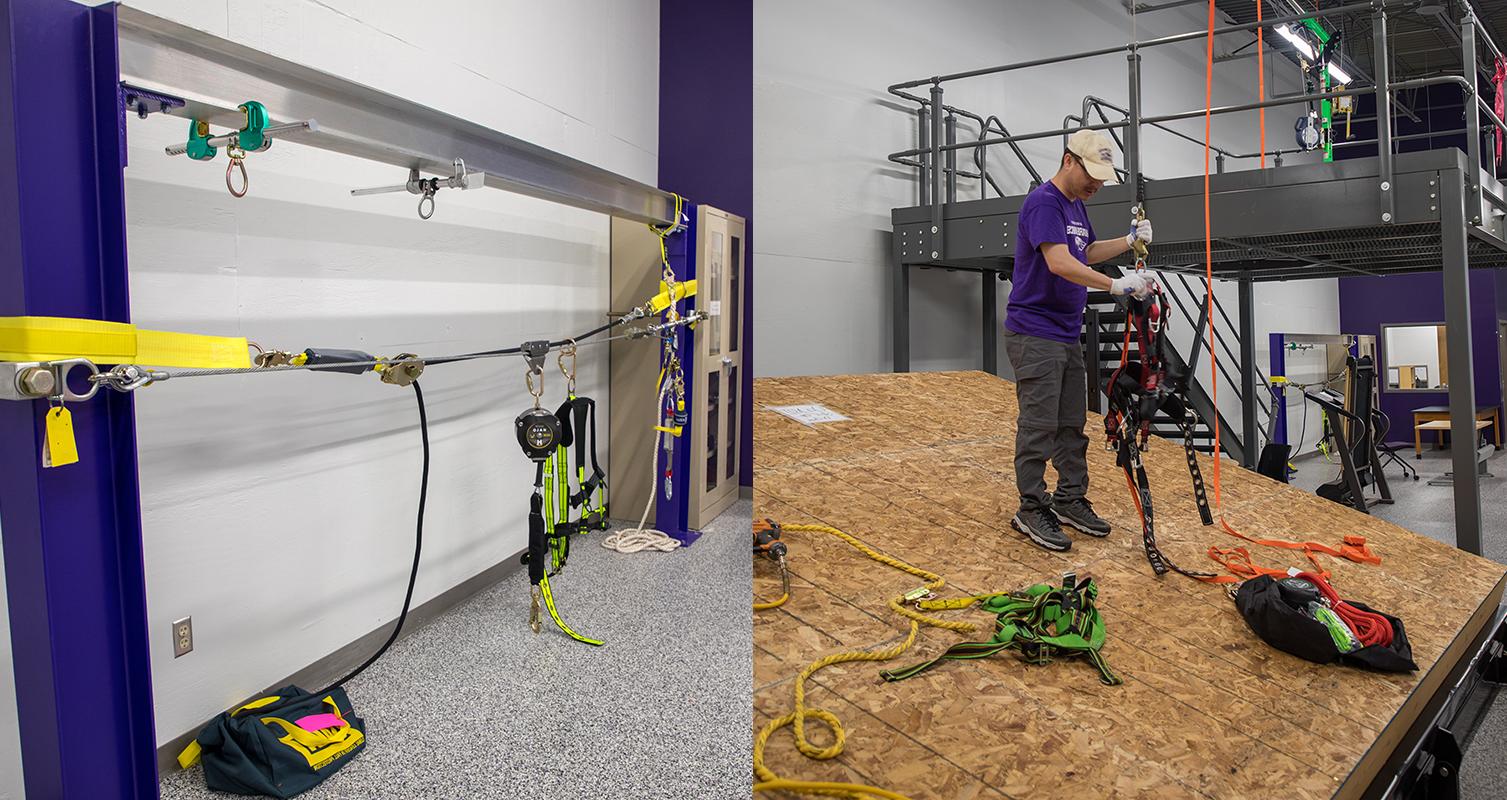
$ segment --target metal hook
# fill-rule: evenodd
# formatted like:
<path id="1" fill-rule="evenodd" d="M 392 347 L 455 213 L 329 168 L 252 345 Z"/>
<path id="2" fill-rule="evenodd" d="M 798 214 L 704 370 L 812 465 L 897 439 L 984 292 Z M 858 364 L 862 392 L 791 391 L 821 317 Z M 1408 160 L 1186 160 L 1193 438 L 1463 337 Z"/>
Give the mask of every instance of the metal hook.
<path id="1" fill-rule="evenodd" d="M 225 175 L 226 186 L 230 194 L 238 198 L 244 197 L 249 189 L 249 179 L 244 162 L 245 152 L 237 146 L 232 145 L 227 147 L 227 154 L 230 160 Z M 232 179 L 232 173 L 238 167 L 241 175 L 241 187 L 238 192 Z"/>
<path id="2" fill-rule="evenodd" d="M 567 380 L 569 394 L 575 394 L 576 380 L 575 370 L 576 366 L 576 342 L 572 339 L 566 339 L 567 344 L 561 347 L 557 358 L 557 362 L 560 370 Z M 570 359 L 570 368 L 566 369 L 565 360 L 568 355 Z"/>
<path id="3" fill-rule="evenodd" d="M 526 372 L 526 380 L 529 392 L 534 397 L 534 408 L 538 410 L 541 406 L 541 399 L 543 391 L 543 371 L 530 368 Z M 538 375 L 539 381 L 537 387 L 534 379 Z"/>

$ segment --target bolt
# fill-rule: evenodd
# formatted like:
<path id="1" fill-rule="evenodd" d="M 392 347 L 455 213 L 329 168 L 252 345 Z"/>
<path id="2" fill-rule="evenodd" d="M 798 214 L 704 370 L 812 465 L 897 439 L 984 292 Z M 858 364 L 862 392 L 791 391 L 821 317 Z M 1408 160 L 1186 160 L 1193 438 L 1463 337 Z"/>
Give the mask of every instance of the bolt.
<path id="1" fill-rule="evenodd" d="M 930 230 L 932 234 L 934 234 L 938 233 L 938 227 L 936 226 L 932 226 Z"/>
<path id="2" fill-rule="evenodd" d="M 1431 212 L 1433 211 L 1437 211 L 1437 206 L 1435 205 L 1431 205 L 1430 208 Z"/>
<path id="3" fill-rule="evenodd" d="M 1437 196 L 1435 192 L 1430 194 L 1430 199 L 1436 199 Z"/>
<path id="4" fill-rule="evenodd" d="M 31 367 L 21 372 L 17 380 L 17 384 L 23 394 L 36 397 L 45 397 L 51 395 L 56 385 L 53 373 L 48 369 L 41 367 Z"/>
<path id="5" fill-rule="evenodd" d="M 1382 214 L 1382 222 L 1390 222 L 1392 219 L 1392 215 L 1389 211 Z"/>
<path id="6" fill-rule="evenodd" d="M 1380 187 L 1382 191 L 1390 191 L 1391 186 L 1389 181 L 1381 181 Z"/>
<path id="7" fill-rule="evenodd" d="M 932 251 L 931 254 L 931 259 L 935 259 L 939 258 L 939 253 L 936 251 Z"/>

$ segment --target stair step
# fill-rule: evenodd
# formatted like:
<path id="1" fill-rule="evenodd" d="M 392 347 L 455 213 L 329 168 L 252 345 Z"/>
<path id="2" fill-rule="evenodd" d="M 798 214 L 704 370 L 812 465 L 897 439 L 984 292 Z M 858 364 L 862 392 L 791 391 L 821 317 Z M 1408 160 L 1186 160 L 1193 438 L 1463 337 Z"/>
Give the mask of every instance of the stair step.
<path id="1" fill-rule="evenodd" d="M 1107 291 L 1092 290 L 1087 293 L 1087 303 L 1090 305 L 1097 305 L 1112 304 L 1116 302 L 1114 295 Z"/>
<path id="2" fill-rule="evenodd" d="M 1121 359 L 1121 350 L 1117 348 L 1115 349 L 1099 351 L 1099 356 L 1101 361 L 1110 360 L 1117 362 Z M 1133 358 L 1138 358 L 1139 354 L 1139 349 L 1133 346 L 1129 351 Z"/>
<path id="3" fill-rule="evenodd" d="M 1098 316 L 1100 325 L 1122 325 L 1126 322 L 1127 316 L 1126 311 L 1116 310 L 1110 311 L 1101 311 Z"/>

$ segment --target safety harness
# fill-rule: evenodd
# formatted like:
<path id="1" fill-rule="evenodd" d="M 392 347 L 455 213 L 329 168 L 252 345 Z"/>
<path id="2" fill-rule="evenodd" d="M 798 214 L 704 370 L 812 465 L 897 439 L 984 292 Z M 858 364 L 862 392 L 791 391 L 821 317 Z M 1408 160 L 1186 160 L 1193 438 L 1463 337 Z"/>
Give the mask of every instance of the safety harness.
<path id="1" fill-rule="evenodd" d="M 986 658 L 1006 650 L 1013 650 L 1025 663 L 1041 665 L 1063 658 L 1084 658 L 1095 666 L 1104 685 L 1120 685 L 1123 681 L 1111 670 L 1099 652 L 1105 640 L 1105 628 L 1096 604 L 1097 586 L 1091 577 L 1078 578 L 1074 572 L 1065 573 L 1060 585 L 1036 584 L 1022 591 L 943 600 L 922 600 L 916 603 L 920 610 L 962 609 L 977 604 L 997 615 L 996 634 L 989 641 L 960 643 L 951 647 L 939 657 L 903 668 L 881 672 L 881 676 L 890 682 L 913 677 L 945 661 Z"/>
<path id="2" fill-rule="evenodd" d="M 1495 92 L 1494 105 L 1494 111 L 1499 118 L 1507 119 L 1507 96 L 1504 96 L 1504 88 L 1507 88 L 1507 58 L 1498 57 L 1495 62 L 1495 71 L 1492 80 Z M 1504 134 L 1502 128 L 1497 128 L 1495 132 L 1495 152 L 1496 162 L 1499 167 L 1502 162 Z"/>
<path id="3" fill-rule="evenodd" d="M 530 626 L 536 634 L 540 631 L 540 605 L 541 597 L 551 617 L 562 632 L 585 644 L 602 645 L 602 641 L 583 636 L 569 627 L 558 614 L 548 579 L 562 570 L 568 557 L 570 536 L 581 529 L 581 520 L 570 521 L 569 451 L 576 439 L 571 424 L 574 413 L 573 369 L 565 374 L 571 380 L 570 397 L 554 414 L 540 408 L 543 389 L 542 364 L 548 349 L 548 342 L 529 342 L 522 347 L 528 364 L 527 383 L 535 404 L 514 421 L 519 442 L 525 453 L 536 465 L 534 489 L 530 502 L 528 549 L 521 560 L 527 565 L 531 586 Z M 567 350 L 574 359 L 574 345 Z M 560 369 L 565 370 L 562 351 Z"/>
<path id="4" fill-rule="evenodd" d="M 598 461 L 596 447 L 595 400 L 575 394 L 575 345 L 569 344 L 560 350 L 557 360 L 567 383 L 567 398 L 554 413 L 561 431 L 555 448 L 543 465 L 544 523 L 549 545 L 552 576 L 563 569 L 568 558 L 571 537 L 577 534 L 607 529 L 606 476 Z M 572 492 L 572 453 L 574 453 L 576 489 Z M 587 476 L 588 454 L 588 436 L 591 476 Z"/>
<path id="5" fill-rule="evenodd" d="M 1170 346 L 1167 340 L 1166 307 L 1159 287 L 1143 299 L 1127 298 L 1125 335 L 1120 364 L 1111 375 L 1108 385 L 1109 409 L 1105 419 L 1107 449 L 1117 452 L 1117 463 L 1123 470 L 1143 524 L 1143 542 L 1146 555 L 1157 576 L 1170 570 L 1196 578 L 1214 577 L 1209 573 L 1191 572 L 1178 566 L 1161 553 L 1155 540 L 1154 515 L 1149 482 L 1141 455 L 1147 448 L 1152 420 L 1160 412 L 1178 421 L 1183 433 L 1185 455 L 1202 524 L 1214 524 L 1194 446 L 1193 430 L 1199 418 L 1186 400 L 1188 374 L 1172 367 L 1166 355 Z M 1133 340 L 1139 347 L 1138 359 L 1130 357 L 1130 346 Z M 1138 257 L 1138 267 L 1145 261 Z"/>

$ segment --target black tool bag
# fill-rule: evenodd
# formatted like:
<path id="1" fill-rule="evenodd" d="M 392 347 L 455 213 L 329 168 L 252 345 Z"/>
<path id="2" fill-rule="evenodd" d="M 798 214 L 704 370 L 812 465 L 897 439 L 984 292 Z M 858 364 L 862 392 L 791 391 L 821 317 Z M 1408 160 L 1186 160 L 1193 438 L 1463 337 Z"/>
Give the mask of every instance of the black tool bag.
<path id="1" fill-rule="evenodd" d="M 347 763 L 365 746 L 364 721 L 355 715 L 345 691 L 336 687 L 320 695 L 312 695 L 295 686 L 288 686 L 271 695 L 219 715 L 202 730 L 194 742 L 177 758 L 185 769 L 202 760 L 207 788 L 240 794 L 290 798 L 316 786 Z"/>
<path id="2" fill-rule="evenodd" d="M 1343 601 L 1359 609 L 1379 614 L 1391 623 L 1394 637 L 1390 646 L 1369 645 L 1347 653 L 1340 652 L 1325 625 L 1302 612 L 1283 597 L 1275 579 L 1262 575 L 1241 584 L 1235 598 L 1237 608 L 1248 625 L 1257 636 L 1275 648 L 1304 659 L 1319 663 L 1332 663 L 1338 661 L 1347 665 L 1389 672 L 1407 672 L 1417 670 L 1401 620 L 1352 599 Z"/>

